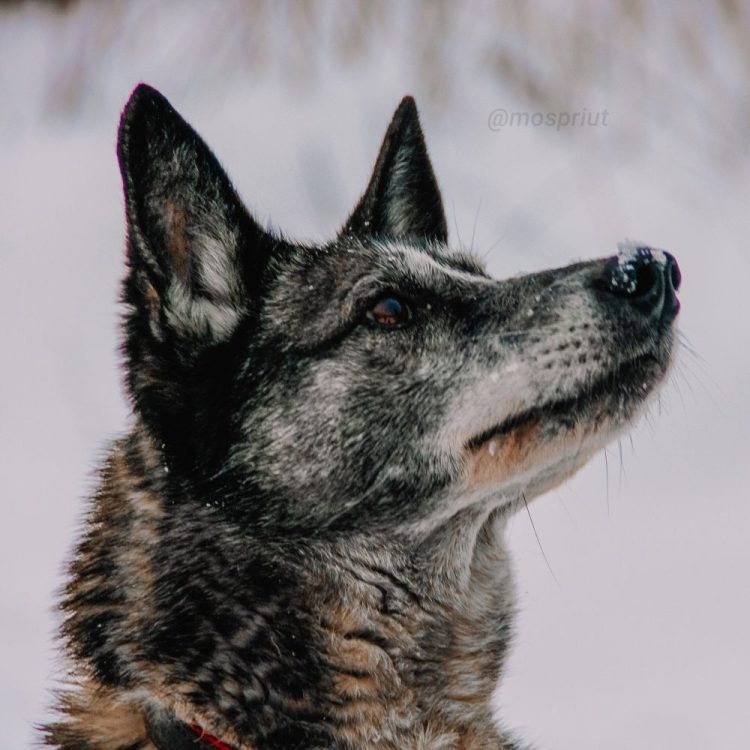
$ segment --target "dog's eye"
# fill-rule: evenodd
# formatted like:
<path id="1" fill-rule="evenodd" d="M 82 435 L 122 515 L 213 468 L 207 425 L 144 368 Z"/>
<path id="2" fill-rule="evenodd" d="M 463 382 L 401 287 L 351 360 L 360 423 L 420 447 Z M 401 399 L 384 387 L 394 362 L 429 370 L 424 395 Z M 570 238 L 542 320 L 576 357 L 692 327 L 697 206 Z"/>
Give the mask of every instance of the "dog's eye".
<path id="1" fill-rule="evenodd" d="M 408 322 L 411 318 L 411 310 L 405 302 L 394 297 L 386 297 L 381 299 L 368 310 L 367 315 L 367 319 L 378 326 L 386 328 L 394 328 L 402 326 Z"/>

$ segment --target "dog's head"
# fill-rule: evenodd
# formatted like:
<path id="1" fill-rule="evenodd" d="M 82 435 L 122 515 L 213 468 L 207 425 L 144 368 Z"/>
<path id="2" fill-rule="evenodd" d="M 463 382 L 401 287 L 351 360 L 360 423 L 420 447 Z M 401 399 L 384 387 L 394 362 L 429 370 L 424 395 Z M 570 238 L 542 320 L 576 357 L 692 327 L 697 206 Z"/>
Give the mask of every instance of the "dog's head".
<path id="1" fill-rule="evenodd" d="M 532 496 L 563 479 L 634 419 L 670 366 L 679 272 L 672 256 L 640 246 L 623 247 L 618 256 L 502 281 L 491 279 L 474 257 L 448 250 L 446 220 L 413 100 L 403 100 L 387 132 L 369 186 L 336 240 L 321 247 L 301 246 L 265 230 L 250 216 L 210 149 L 158 92 L 140 85 L 126 107 L 120 128 L 119 154 L 125 189 L 129 239 L 125 334 L 128 385 L 138 416 L 165 459 L 165 489 L 178 503 L 207 503 L 241 523 L 306 530 L 393 527 L 440 516 L 481 498 Z"/>

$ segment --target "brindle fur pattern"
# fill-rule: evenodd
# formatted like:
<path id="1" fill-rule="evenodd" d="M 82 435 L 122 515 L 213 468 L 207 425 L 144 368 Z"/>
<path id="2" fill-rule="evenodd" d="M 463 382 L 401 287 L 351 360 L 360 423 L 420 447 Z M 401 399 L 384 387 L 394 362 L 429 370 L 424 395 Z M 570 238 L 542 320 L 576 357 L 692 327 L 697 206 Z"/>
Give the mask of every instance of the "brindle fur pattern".
<path id="1" fill-rule="evenodd" d="M 495 750 L 520 747 L 498 727 L 490 705 L 513 629 L 513 586 L 502 537 L 505 520 L 523 503 L 564 479 L 636 416 L 670 365 L 672 328 L 601 296 L 594 283 L 611 261 L 604 259 L 498 282 L 472 256 L 450 251 L 441 200 L 412 99 L 405 99 L 391 123 L 366 192 L 339 236 L 323 247 L 302 246 L 262 229 L 248 213 L 210 150 L 159 93 L 142 84 L 123 113 L 118 148 L 126 198 L 128 249 L 123 348 L 135 425 L 111 450 L 74 557 L 64 598 L 64 637 L 73 667 L 71 687 L 59 700 L 60 722 L 46 728 L 47 744 L 62 750 L 153 750 L 144 719 L 151 711 L 165 711 L 245 750 Z M 389 295 L 408 301 L 413 316 L 405 326 L 386 331 L 368 322 L 366 311 Z"/>

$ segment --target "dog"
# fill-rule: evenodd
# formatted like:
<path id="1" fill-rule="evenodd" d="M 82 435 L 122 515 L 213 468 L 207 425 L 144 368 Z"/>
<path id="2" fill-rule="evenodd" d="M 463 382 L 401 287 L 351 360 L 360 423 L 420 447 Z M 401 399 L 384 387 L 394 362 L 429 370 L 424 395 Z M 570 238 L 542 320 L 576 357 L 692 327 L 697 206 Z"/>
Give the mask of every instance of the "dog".
<path id="1" fill-rule="evenodd" d="M 404 98 L 392 119 L 365 192 L 334 241 L 321 246 L 300 245 L 264 228 L 250 215 L 211 150 L 160 93 L 142 83 L 133 93 L 121 118 L 118 143 L 127 217 L 127 272 L 124 284 L 123 352 L 133 420 L 131 431 L 111 447 L 71 567 L 62 602 L 71 680 L 57 699 L 58 720 L 45 727 L 46 745 L 63 750 L 183 750 L 215 747 L 237 750 L 507 750 L 523 747 L 494 717 L 491 700 L 513 632 L 513 583 L 503 537 L 506 521 L 518 508 L 563 481 L 637 418 L 668 374 L 673 358 L 680 272 L 673 255 L 636 243 L 622 244 L 617 255 L 497 282 L 471 254 L 450 250 L 442 201 L 412 97 Z"/>

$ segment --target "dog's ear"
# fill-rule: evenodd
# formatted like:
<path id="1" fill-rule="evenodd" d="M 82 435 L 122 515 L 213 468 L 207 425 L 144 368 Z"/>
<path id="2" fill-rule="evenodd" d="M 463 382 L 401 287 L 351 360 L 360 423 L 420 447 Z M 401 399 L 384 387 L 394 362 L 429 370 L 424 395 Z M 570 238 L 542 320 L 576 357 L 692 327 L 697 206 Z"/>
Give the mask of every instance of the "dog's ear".
<path id="1" fill-rule="evenodd" d="M 447 228 L 441 196 L 428 154 L 414 99 L 408 96 L 403 99 L 395 113 L 385 136 L 367 189 L 343 229 L 342 235 L 369 236 L 408 240 L 431 240 L 447 243 Z"/>
<path id="2" fill-rule="evenodd" d="M 159 92 L 141 83 L 133 93 L 122 114 L 118 140 L 118 153 L 124 186 L 128 229 L 130 270 L 141 298 L 127 301 L 146 306 L 151 314 L 155 335 L 165 335 L 168 327 L 174 334 L 219 341 L 231 334 L 248 301 L 246 282 L 252 283 L 273 240 L 251 219 L 225 173 L 208 147 Z"/>
<path id="3" fill-rule="evenodd" d="M 118 139 L 118 155 L 123 179 L 127 218 L 129 271 L 124 285 L 124 300 L 127 304 L 124 347 L 128 366 L 128 384 L 138 410 L 152 427 L 176 422 L 178 409 L 190 409 L 188 384 L 197 379 L 192 369 L 206 351 L 226 343 L 254 302 L 254 293 L 275 240 L 252 220 L 213 153 L 159 92 L 143 84 L 134 91 L 122 115 Z"/>

